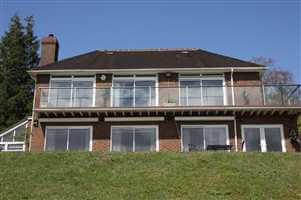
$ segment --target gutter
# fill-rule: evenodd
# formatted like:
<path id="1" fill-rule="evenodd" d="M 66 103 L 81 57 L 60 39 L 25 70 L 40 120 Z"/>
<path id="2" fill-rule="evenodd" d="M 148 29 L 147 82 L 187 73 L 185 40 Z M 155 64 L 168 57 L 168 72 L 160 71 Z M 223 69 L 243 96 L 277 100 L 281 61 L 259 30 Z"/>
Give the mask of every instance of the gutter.
<path id="1" fill-rule="evenodd" d="M 28 73 L 34 76 L 36 74 L 40 74 L 59 73 L 84 73 L 84 72 L 93 74 L 97 73 L 101 73 L 126 72 L 165 72 L 169 71 L 186 72 L 212 71 L 225 72 L 229 72 L 229 67 L 213 67 L 211 68 L 162 68 L 154 69 L 156 68 L 135 69 L 130 69 L 132 68 L 124 69 L 76 69 L 46 70 L 29 70 Z M 248 71 L 252 72 L 257 71 L 261 72 L 267 69 L 266 67 L 231 67 L 237 71 L 244 71 L 248 72 Z"/>

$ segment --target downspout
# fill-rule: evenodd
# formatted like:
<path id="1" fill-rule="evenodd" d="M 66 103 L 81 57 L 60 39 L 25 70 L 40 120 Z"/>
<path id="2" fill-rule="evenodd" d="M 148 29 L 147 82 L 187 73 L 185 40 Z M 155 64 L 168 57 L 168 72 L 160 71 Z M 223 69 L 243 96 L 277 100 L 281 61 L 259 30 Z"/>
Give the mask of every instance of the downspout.
<path id="1" fill-rule="evenodd" d="M 231 84 L 232 98 L 232 106 L 235 106 L 234 89 L 234 82 L 233 78 L 234 68 L 231 68 Z"/>
<path id="2" fill-rule="evenodd" d="M 234 91 L 234 81 L 233 76 L 234 72 L 234 68 L 231 68 L 231 83 L 232 99 L 232 106 L 235 106 L 235 100 L 234 96 L 235 98 Z M 238 146 L 237 131 L 237 125 L 236 116 L 234 116 L 234 126 L 235 142 L 235 151 L 238 152 Z"/>
<path id="3" fill-rule="evenodd" d="M 238 152 L 238 145 L 237 130 L 237 125 L 236 116 L 234 116 L 234 127 L 235 141 L 235 151 Z"/>

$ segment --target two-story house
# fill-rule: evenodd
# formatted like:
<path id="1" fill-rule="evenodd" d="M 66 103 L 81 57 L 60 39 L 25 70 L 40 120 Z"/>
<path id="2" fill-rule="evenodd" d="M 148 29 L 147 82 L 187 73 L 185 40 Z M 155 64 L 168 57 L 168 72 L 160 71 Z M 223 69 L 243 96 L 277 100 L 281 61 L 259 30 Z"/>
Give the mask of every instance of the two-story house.
<path id="1" fill-rule="evenodd" d="M 266 67 L 261 65 L 197 49 L 142 49 L 98 50 L 58 61 L 59 45 L 56 37 L 52 34 L 42 39 L 42 50 L 40 66 L 29 71 L 36 83 L 34 100 L 32 131 L 30 137 L 29 151 L 54 151 L 75 150 L 94 151 L 131 152 L 144 151 L 148 152 L 157 151 L 174 151 L 178 152 L 197 151 L 206 151 L 212 149 L 220 149 L 234 151 L 256 151 L 267 152 L 271 151 L 290 152 L 297 150 L 290 138 L 290 134 L 296 131 L 297 121 L 297 116 L 301 111 L 300 85 L 264 85 L 261 79 Z"/>

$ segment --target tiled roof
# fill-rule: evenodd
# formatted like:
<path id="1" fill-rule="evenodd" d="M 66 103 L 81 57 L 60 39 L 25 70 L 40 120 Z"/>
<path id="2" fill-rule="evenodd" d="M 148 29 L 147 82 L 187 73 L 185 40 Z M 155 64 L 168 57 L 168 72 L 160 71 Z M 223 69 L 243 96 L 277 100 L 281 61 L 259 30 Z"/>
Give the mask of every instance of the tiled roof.
<path id="1" fill-rule="evenodd" d="M 174 49 L 162 48 L 157 49 L 126 49 L 104 50 L 98 50 L 59 61 L 58 62 L 42 66 L 36 68 L 33 70 L 55 70 L 96 69 L 146 69 L 153 68 L 151 69 L 166 68 L 196 68 L 241 67 L 264 67 L 264 66 L 249 62 L 213 53 L 199 49 L 191 48 Z"/>

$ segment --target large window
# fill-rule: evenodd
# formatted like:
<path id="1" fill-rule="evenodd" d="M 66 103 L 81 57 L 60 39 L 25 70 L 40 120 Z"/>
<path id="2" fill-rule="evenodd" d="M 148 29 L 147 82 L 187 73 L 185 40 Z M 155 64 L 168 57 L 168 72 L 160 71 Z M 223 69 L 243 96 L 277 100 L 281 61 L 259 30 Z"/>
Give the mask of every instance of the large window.
<path id="1" fill-rule="evenodd" d="M 182 151 L 186 152 L 193 151 L 203 151 L 207 150 L 208 145 L 229 145 L 229 142 L 228 129 L 227 125 L 184 125 L 181 127 L 182 143 Z"/>
<path id="2" fill-rule="evenodd" d="M 45 144 L 45 151 L 64 151 L 68 150 L 79 151 L 91 151 L 92 149 L 92 127 L 46 127 Z"/>
<path id="3" fill-rule="evenodd" d="M 188 76 L 189 75 L 183 76 L 183 74 L 180 78 L 180 104 L 183 106 L 195 106 L 202 105 L 206 106 L 223 105 L 225 104 L 224 97 L 224 79 L 223 77 L 219 77 L 194 75 Z"/>
<path id="4" fill-rule="evenodd" d="M 158 134 L 158 127 L 156 126 L 116 126 L 111 128 L 111 151 L 118 152 L 140 152 L 138 151 L 147 152 L 158 151 L 159 147 Z"/>
<path id="5" fill-rule="evenodd" d="M 274 151 L 281 152 L 285 152 L 286 150 L 285 146 L 285 142 L 283 134 L 283 129 L 282 125 L 243 125 L 242 128 L 243 150 L 246 151 L 268 152 L 272 152 Z"/>
<path id="6" fill-rule="evenodd" d="M 56 78 L 52 77 L 50 81 L 50 90 L 48 102 L 48 107 L 90 107 L 94 105 L 94 86 L 95 78 L 79 77 L 64 77 Z"/>
<path id="7" fill-rule="evenodd" d="M 157 101 L 156 76 L 139 75 L 127 76 L 121 76 L 115 75 L 113 81 L 113 101 L 112 103 L 114 107 L 140 107 L 155 106 Z"/>

